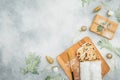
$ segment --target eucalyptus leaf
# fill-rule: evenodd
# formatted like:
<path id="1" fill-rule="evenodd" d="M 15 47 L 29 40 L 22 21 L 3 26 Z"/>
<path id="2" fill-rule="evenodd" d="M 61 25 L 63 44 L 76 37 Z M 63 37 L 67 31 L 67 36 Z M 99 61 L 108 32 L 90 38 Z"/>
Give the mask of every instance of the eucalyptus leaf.
<path id="1" fill-rule="evenodd" d="M 33 74 L 39 74 L 37 70 L 37 66 L 39 65 L 40 61 L 40 56 L 36 56 L 33 52 L 32 54 L 30 54 L 25 58 L 25 62 L 26 66 L 23 68 L 21 68 L 21 72 L 24 74 L 29 73 L 27 72 L 31 72 Z"/>
<path id="2" fill-rule="evenodd" d="M 97 26 L 97 31 L 100 32 L 104 30 L 104 27 L 100 25 Z"/>
<path id="3" fill-rule="evenodd" d="M 48 76 L 44 79 L 47 80 L 51 80 L 51 78 L 52 77 Z"/>
<path id="4" fill-rule="evenodd" d="M 82 2 L 82 4 L 83 8 L 86 3 L 87 3 L 89 6 L 90 2 L 94 2 L 96 0 L 81 0 Z"/>
<path id="5" fill-rule="evenodd" d="M 82 5 L 84 8 L 85 3 L 88 3 L 89 5 L 90 1 L 91 0 L 82 0 Z"/>
<path id="6" fill-rule="evenodd" d="M 120 6 L 115 12 L 115 16 L 116 16 L 118 22 L 120 23 Z"/>
<path id="7" fill-rule="evenodd" d="M 103 39 L 97 42 L 98 46 L 102 47 L 100 48 L 105 48 L 115 53 L 119 56 L 120 56 L 120 48 L 117 48 L 113 46 L 112 45 L 107 39 Z"/>

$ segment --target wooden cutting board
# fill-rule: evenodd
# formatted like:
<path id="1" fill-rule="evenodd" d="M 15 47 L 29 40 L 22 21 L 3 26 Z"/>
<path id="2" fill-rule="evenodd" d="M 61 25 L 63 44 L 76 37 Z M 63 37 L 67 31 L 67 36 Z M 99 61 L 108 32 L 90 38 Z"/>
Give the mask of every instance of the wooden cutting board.
<path id="1" fill-rule="evenodd" d="M 68 76 L 69 80 L 72 80 L 72 76 L 70 70 L 70 63 L 69 65 L 70 61 L 69 63 L 68 53 L 71 54 L 72 58 L 73 58 L 72 61 L 73 64 L 72 65 L 74 76 L 75 80 L 80 80 L 80 63 L 78 59 L 77 58 L 76 54 L 77 50 L 81 47 L 81 45 L 87 42 L 93 43 L 92 44 L 96 49 L 95 48 L 96 52 L 96 55 L 97 53 L 100 57 L 102 70 L 101 73 L 102 71 L 102 77 L 104 77 L 106 73 L 107 74 L 109 72 L 110 68 L 102 56 L 98 50 L 95 46 L 94 44 L 89 37 L 86 37 L 84 38 L 75 44 L 71 47 L 65 50 L 64 52 L 57 56 L 57 60 L 60 65 L 66 74 Z"/>

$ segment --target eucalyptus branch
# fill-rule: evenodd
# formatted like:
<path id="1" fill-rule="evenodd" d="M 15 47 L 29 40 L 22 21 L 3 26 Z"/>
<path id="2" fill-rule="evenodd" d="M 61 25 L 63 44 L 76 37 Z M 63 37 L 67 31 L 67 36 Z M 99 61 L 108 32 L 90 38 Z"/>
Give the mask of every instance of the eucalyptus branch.
<path id="1" fill-rule="evenodd" d="M 98 46 L 102 47 L 100 48 L 105 48 L 115 53 L 119 56 L 120 56 L 120 48 L 117 48 L 113 46 L 112 45 L 107 39 L 103 39 L 97 42 Z"/>

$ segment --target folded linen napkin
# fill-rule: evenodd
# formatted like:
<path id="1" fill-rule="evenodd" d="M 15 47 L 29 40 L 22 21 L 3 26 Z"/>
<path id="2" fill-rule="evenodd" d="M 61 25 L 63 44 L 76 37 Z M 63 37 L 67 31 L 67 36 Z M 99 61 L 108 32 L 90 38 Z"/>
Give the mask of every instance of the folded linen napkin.
<path id="1" fill-rule="evenodd" d="M 99 60 L 97 61 L 90 61 L 80 62 L 80 74 L 81 80 L 102 80 L 101 67 L 101 61 Z"/>

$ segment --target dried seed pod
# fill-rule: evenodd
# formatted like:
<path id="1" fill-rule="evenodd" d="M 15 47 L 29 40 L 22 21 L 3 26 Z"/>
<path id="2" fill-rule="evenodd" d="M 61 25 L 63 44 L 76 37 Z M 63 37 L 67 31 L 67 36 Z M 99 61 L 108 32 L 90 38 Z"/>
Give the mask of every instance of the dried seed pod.
<path id="1" fill-rule="evenodd" d="M 109 10 L 108 9 L 107 14 L 109 16 L 111 16 L 115 13 L 113 11 Z"/>
<path id="2" fill-rule="evenodd" d="M 105 56 L 109 59 L 113 58 L 112 57 L 112 54 L 109 53 Z"/>
<path id="3" fill-rule="evenodd" d="M 47 59 L 48 63 L 53 64 L 54 61 L 52 57 L 48 56 L 46 56 L 46 61 Z"/>
<path id="4" fill-rule="evenodd" d="M 54 72 L 58 72 L 58 66 L 53 66 L 52 69 Z"/>
<path id="5" fill-rule="evenodd" d="M 97 12 L 101 10 L 102 8 L 102 6 L 96 6 L 98 7 L 94 8 L 93 12 Z"/>
<path id="6" fill-rule="evenodd" d="M 87 30 L 87 26 L 82 26 L 80 30 L 81 31 L 86 31 Z"/>

